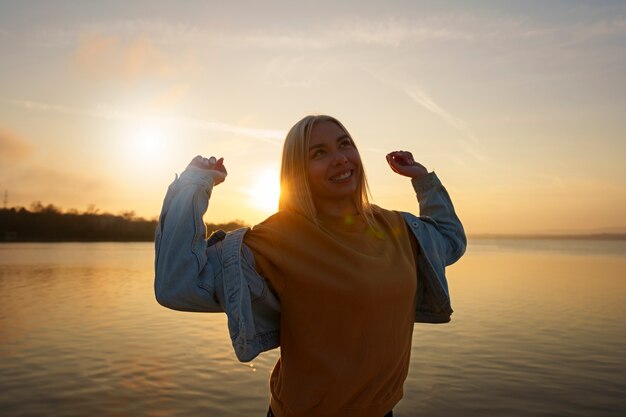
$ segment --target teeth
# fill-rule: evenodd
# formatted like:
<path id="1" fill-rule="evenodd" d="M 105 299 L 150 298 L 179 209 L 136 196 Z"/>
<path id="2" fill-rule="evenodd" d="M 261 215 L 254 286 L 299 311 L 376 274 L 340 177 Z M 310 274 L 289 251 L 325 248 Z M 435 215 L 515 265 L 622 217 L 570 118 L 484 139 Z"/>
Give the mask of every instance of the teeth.
<path id="1" fill-rule="evenodd" d="M 331 180 L 336 181 L 340 181 L 348 178 L 352 175 L 352 171 L 346 171 L 348 172 L 331 177 Z"/>

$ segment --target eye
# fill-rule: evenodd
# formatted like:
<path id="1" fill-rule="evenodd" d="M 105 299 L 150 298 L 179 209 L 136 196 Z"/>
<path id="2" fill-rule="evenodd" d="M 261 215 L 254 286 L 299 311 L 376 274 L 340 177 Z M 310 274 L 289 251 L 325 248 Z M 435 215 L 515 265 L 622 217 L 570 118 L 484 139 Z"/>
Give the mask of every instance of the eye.
<path id="1" fill-rule="evenodd" d="M 346 138 L 347 139 L 343 139 L 339 144 L 339 147 L 342 148 L 348 147 L 352 147 L 353 145 L 352 141 L 350 139 Z"/>
<path id="2" fill-rule="evenodd" d="M 326 153 L 325 150 L 321 149 L 315 149 L 311 154 L 311 158 L 318 158 L 322 156 Z"/>

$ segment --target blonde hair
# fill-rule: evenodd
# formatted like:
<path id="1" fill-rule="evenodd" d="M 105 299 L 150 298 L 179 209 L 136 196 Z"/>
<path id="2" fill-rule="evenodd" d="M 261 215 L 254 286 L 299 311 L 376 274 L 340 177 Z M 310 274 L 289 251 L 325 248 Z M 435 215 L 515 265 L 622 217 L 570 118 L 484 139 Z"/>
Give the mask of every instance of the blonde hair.
<path id="1" fill-rule="evenodd" d="M 300 213 L 317 224 L 317 214 L 309 182 L 308 175 L 309 148 L 311 133 L 315 124 L 323 122 L 333 122 L 343 130 L 354 143 L 351 136 L 343 124 L 333 117 L 325 115 L 309 115 L 297 122 L 288 132 L 283 146 L 282 161 L 280 176 L 280 183 L 281 189 L 279 203 L 279 211 L 291 211 Z M 364 169 L 361 163 L 358 183 L 354 198 L 354 202 L 359 214 L 363 215 L 366 222 L 370 227 L 374 226 L 374 221 L 371 205 L 368 198 L 369 190 Z"/>

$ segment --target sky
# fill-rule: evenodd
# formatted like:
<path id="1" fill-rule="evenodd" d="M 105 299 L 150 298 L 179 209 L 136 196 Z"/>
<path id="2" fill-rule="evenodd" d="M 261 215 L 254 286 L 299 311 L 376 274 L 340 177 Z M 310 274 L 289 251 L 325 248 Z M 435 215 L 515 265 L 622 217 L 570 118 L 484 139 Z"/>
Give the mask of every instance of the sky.
<path id="1" fill-rule="evenodd" d="M 0 1 L 0 189 L 9 207 L 29 207 L 35 201 L 81 211 L 90 207 L 114 214 L 131 211 L 145 218 L 157 217 L 168 185 L 196 154 L 223 156 L 230 176 L 215 189 L 205 221 L 258 223 L 275 211 L 282 142 L 289 128 L 307 114 L 331 114 L 348 128 L 361 152 L 374 203 L 385 208 L 419 213 L 410 181 L 391 172 L 385 161 L 386 152 L 405 149 L 442 180 L 468 233 L 576 233 L 626 230 L 626 1 L 318 1 L 308 2 L 290 1 Z"/>

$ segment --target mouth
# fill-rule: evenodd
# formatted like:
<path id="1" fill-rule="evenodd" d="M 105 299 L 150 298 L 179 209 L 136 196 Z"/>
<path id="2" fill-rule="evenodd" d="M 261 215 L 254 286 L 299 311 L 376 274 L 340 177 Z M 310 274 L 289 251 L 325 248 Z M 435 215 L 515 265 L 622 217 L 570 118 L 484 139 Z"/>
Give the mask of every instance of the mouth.
<path id="1" fill-rule="evenodd" d="M 332 176 L 328 179 L 332 182 L 343 182 L 350 179 L 354 174 L 354 170 L 347 170 L 349 171 L 342 172 L 338 174 Z"/>

